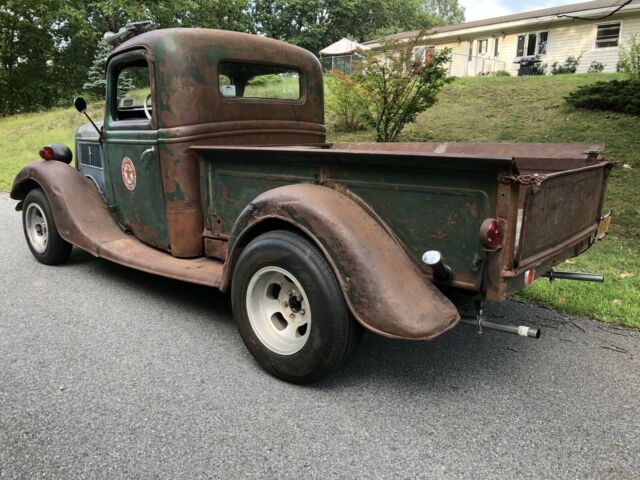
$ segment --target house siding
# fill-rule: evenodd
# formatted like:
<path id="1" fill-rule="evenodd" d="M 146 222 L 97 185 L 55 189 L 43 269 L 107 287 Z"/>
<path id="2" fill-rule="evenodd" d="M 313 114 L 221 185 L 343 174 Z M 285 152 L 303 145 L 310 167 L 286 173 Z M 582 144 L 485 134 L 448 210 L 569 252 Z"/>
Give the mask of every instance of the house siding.
<path id="1" fill-rule="evenodd" d="M 640 34 L 640 12 L 616 15 L 603 20 L 580 21 L 576 20 L 565 23 L 549 25 L 539 24 L 504 33 L 498 23 L 494 30 L 476 34 L 472 37 L 464 37 L 464 31 L 455 32 L 457 39 L 443 39 L 429 43 L 439 49 L 450 48 L 453 53 L 449 71 L 452 76 L 465 76 L 491 73 L 503 69 L 515 76 L 518 72 L 517 42 L 518 35 L 545 31 L 549 31 L 547 54 L 539 56 L 543 63 L 547 65 L 547 73 L 551 72 L 551 65 L 555 62 L 562 64 L 570 56 L 582 56 L 577 70 L 578 74 L 587 72 L 592 62 L 603 63 L 605 72 L 615 72 L 619 59 L 620 47 L 595 48 L 597 24 L 620 22 L 621 26 L 619 41 L 619 45 L 626 45 L 631 36 Z M 477 53 L 477 41 L 485 38 L 489 40 L 487 55 L 482 56 Z M 468 63 L 469 42 L 473 42 L 473 61 Z M 499 39 L 499 56 L 494 58 L 494 40 Z"/>

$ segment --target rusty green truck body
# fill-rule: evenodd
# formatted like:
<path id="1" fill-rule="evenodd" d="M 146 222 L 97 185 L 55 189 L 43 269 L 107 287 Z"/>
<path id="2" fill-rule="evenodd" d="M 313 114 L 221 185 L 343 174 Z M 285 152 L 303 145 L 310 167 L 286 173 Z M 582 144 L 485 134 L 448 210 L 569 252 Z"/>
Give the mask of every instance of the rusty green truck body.
<path id="1" fill-rule="evenodd" d="M 322 73 L 317 58 L 302 49 L 265 38 L 216 30 L 178 29 L 149 32 L 131 39 L 111 53 L 107 65 L 108 87 L 102 135 L 81 128 L 76 146 L 78 171 L 59 162 L 32 163 L 18 175 L 11 196 L 22 201 L 31 188 L 42 187 L 52 205 L 56 223 L 63 239 L 100 257 L 146 271 L 227 290 L 239 255 L 250 240 L 273 229 L 297 231 L 321 249 L 337 278 L 352 315 L 365 327 L 393 338 L 430 339 L 455 326 L 461 317 L 447 297 L 450 293 L 497 300 L 526 285 L 533 275 L 540 275 L 567 258 L 581 254 L 595 241 L 602 211 L 608 174 L 612 164 L 602 159 L 603 145 L 479 144 L 436 143 L 331 145 L 326 143 Z M 149 91 L 144 110 L 122 107 L 116 88 L 120 73 L 133 66 L 148 73 Z M 425 251 L 438 250 L 453 274 L 447 282 L 434 282 L 432 269 L 421 260 Z M 266 94 L 253 79 L 261 75 L 288 88 L 285 96 Z M 499 244 L 488 243 L 482 230 L 489 219 L 500 232 Z M 100 155 L 100 161 L 88 161 L 84 151 Z"/>

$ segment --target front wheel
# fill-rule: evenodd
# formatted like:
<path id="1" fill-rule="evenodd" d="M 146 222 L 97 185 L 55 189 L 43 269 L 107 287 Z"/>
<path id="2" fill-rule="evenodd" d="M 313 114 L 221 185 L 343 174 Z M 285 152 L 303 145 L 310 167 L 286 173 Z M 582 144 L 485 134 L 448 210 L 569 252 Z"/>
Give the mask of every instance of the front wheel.
<path id="1" fill-rule="evenodd" d="M 36 259 L 43 264 L 54 265 L 63 263 L 70 255 L 73 246 L 60 237 L 53 217 L 48 199 L 41 189 L 37 188 L 30 191 L 25 198 L 22 212 L 23 228 L 25 237 L 30 250 Z"/>
<path id="2" fill-rule="evenodd" d="M 334 371 L 349 357 L 362 336 L 362 327 L 354 321 L 349 312 L 337 280 L 327 261 L 315 245 L 304 237 L 292 232 L 279 230 L 266 233 L 251 241 L 240 255 L 232 278 L 232 303 L 238 329 L 245 344 L 254 357 L 265 370 L 279 378 L 295 383 L 310 383 L 318 380 Z"/>

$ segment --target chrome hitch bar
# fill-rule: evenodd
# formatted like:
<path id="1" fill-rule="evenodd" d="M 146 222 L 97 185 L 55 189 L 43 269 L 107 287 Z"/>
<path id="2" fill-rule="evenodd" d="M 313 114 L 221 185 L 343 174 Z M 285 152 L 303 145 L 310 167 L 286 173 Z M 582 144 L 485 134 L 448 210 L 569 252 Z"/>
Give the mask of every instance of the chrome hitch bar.
<path id="1" fill-rule="evenodd" d="M 601 283 L 604 282 L 604 276 L 602 275 L 585 273 L 571 272 L 560 272 L 551 270 L 541 276 L 548 278 L 552 282 L 556 279 L 561 279 L 578 281 L 597 282 Z"/>

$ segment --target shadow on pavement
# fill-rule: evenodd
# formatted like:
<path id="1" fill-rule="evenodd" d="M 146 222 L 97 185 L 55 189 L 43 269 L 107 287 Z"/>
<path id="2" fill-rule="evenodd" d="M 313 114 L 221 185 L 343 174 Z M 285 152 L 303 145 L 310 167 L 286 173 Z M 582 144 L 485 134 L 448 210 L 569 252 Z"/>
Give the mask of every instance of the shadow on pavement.
<path id="1" fill-rule="evenodd" d="M 347 366 L 328 378 L 308 388 L 337 389 L 380 382 L 402 388 L 441 389 L 453 390 L 471 388 L 474 384 L 498 381 L 508 383 L 514 371 L 531 369 L 542 349 L 536 347 L 546 340 L 531 340 L 497 332 L 489 331 L 478 337 L 473 326 L 462 325 L 430 342 L 406 342 L 389 339 L 367 332 L 360 347 Z M 200 315 L 210 322 L 224 321 L 229 326 L 233 324 L 233 315 L 229 296 L 215 289 L 156 276 L 125 267 L 104 260 L 96 259 L 93 267 L 112 284 L 121 285 L 143 296 L 157 296 L 192 314 Z M 72 258 L 76 265 L 89 262 L 93 257 L 85 252 L 75 251 Z M 514 323 L 519 321 L 515 313 L 499 320 Z M 528 310 L 536 307 L 513 304 L 515 311 Z M 234 328 L 228 331 L 238 336 Z M 248 354 L 247 361 L 254 361 Z"/>

